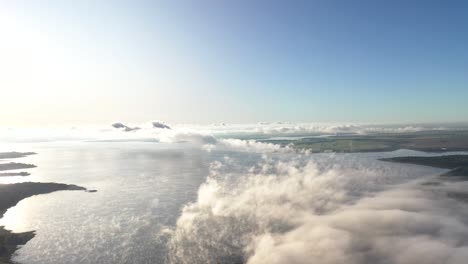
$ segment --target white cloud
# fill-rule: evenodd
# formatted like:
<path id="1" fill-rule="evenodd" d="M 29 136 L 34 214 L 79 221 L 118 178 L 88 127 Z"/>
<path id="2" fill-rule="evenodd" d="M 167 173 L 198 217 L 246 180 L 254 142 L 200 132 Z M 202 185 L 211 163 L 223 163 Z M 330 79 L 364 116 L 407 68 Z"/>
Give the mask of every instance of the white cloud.
<path id="1" fill-rule="evenodd" d="M 446 197 L 448 192 L 452 192 L 454 187 L 464 183 L 447 183 L 440 186 L 424 186 L 416 179 L 422 175 L 434 176 L 439 172 L 428 168 L 405 166 L 343 155 L 330 156 L 298 154 L 292 155 L 264 152 L 259 161 L 250 167 L 231 157 L 212 163 L 210 178 L 200 187 L 197 201 L 185 207 L 172 234 L 170 258 L 173 263 L 216 263 L 239 259 L 249 264 L 312 263 L 334 264 L 339 263 L 392 263 L 401 264 L 424 263 L 465 263 L 468 252 L 468 205 Z"/>
<path id="2" fill-rule="evenodd" d="M 407 126 L 388 126 L 345 124 L 325 124 L 303 123 L 294 124 L 286 123 L 267 123 L 236 125 L 196 125 L 178 124 L 169 126 L 162 122 L 157 121 L 143 124 L 132 124 L 114 123 L 113 126 L 118 129 L 113 129 L 108 124 L 103 126 L 91 125 L 78 125 L 72 128 L 68 127 L 24 128 L 0 128 L 0 141 L 53 141 L 66 139 L 71 140 L 125 140 L 129 139 L 134 140 L 146 140 L 151 139 L 169 143 L 188 141 L 205 144 L 213 143 L 217 140 L 222 139 L 259 139 L 280 138 L 284 137 L 289 138 L 295 138 L 346 133 L 364 134 L 369 133 L 400 133 L 413 132 L 427 130 L 438 130 L 446 128 L 436 126 L 421 126 L 417 127 Z M 232 141 L 224 143 L 232 145 L 253 145 L 253 142 Z M 131 132 L 133 133 L 118 133 L 121 132 Z"/>

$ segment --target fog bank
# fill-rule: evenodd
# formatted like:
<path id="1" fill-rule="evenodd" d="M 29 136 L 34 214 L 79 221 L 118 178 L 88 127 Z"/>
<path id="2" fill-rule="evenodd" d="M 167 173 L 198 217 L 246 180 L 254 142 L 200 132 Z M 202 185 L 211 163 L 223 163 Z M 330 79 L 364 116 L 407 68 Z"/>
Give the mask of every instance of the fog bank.
<path id="1" fill-rule="evenodd" d="M 185 207 L 171 235 L 169 263 L 247 263 L 251 264 L 276 263 L 324 263 L 328 264 L 347 263 L 395 263 L 402 264 L 425 263 L 465 263 L 468 256 L 468 205 L 462 201 L 450 198 L 452 193 L 463 191 L 468 185 L 463 182 L 443 182 L 439 185 L 426 185 L 421 183 L 437 180 L 438 171 L 414 165 L 410 170 L 399 164 L 391 164 L 373 159 L 358 158 L 352 155 L 310 155 L 306 153 L 295 154 L 283 149 L 279 152 L 265 152 L 258 146 L 256 151 L 262 157 L 253 164 L 228 156 L 211 164 L 210 175 L 206 182 L 199 188 L 197 201 Z"/>

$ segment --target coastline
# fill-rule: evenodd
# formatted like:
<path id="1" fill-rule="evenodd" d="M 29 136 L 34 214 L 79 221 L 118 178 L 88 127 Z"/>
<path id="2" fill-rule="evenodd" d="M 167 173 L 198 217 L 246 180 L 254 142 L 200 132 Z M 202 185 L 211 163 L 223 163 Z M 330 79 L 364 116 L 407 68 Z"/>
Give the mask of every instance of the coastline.
<path id="1" fill-rule="evenodd" d="M 408 156 L 379 159 L 382 161 L 399 163 L 412 164 L 432 167 L 445 169 L 449 169 L 451 170 L 441 175 L 441 176 L 448 177 L 452 176 L 467 177 L 468 175 L 468 155 L 443 155 L 441 156 L 424 157 L 418 156 Z"/>
<path id="2" fill-rule="evenodd" d="M 9 208 L 14 207 L 17 203 L 26 198 L 37 195 L 66 190 L 78 190 L 87 191 L 87 189 L 79 186 L 60 183 L 23 182 L 22 183 L 0 184 L 0 218 L 2 218 L 5 213 Z M 17 249 L 21 246 L 25 244 L 35 236 L 35 231 L 32 231 L 20 233 L 15 233 L 0 226 L 0 264 L 13 264 L 11 258 Z M 0 152 L 0 161 L 4 159 L 22 158 L 28 155 L 37 154 L 32 152 L 27 152 L 23 153 L 17 152 Z M 37 166 L 31 164 L 17 163 L 13 163 L 2 163 L 3 168 L 9 168 L 2 171 L 8 171 L 16 169 L 19 167 L 24 168 L 33 168 Z M 18 173 L 14 172 L 8 172 L 0 176 L 4 177 L 15 176 L 27 176 L 31 174 L 27 172 L 22 172 Z"/>
<path id="3" fill-rule="evenodd" d="M 329 152 L 344 153 L 377 152 L 385 152 L 394 151 L 400 149 L 405 149 L 433 153 L 440 153 L 458 151 L 468 151 L 468 130 L 461 131 L 434 131 L 430 133 L 419 132 L 400 134 L 393 134 L 379 133 L 363 135 L 356 134 L 350 135 L 331 135 L 327 137 L 306 137 L 298 139 L 262 140 L 257 141 L 262 142 L 276 144 L 283 146 L 291 146 L 297 149 L 306 149 L 314 153 L 331 153 Z"/>

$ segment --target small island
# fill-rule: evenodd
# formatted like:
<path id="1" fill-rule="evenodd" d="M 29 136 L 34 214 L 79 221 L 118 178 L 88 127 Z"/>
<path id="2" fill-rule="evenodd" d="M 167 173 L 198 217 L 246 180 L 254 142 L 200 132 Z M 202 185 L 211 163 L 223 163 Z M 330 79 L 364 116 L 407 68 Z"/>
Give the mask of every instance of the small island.
<path id="1" fill-rule="evenodd" d="M 22 169 L 26 169 L 35 168 L 36 166 L 37 165 L 22 163 L 11 162 L 7 163 L 0 163 L 0 171 L 6 171 Z M 30 155 L 34 155 L 38 153 L 32 152 L 20 152 L 12 151 L 10 152 L 0 152 L 0 160 L 22 158 Z M 30 174 L 31 173 L 24 171 L 20 171 L 22 172 L 0 172 L 0 177 L 22 176 L 29 176 Z"/>

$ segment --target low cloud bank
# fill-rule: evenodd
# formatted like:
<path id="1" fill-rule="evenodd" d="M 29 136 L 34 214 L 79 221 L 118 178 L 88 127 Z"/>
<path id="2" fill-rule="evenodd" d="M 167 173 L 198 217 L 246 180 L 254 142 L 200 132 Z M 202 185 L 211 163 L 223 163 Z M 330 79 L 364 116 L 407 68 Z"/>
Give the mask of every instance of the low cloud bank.
<path id="1" fill-rule="evenodd" d="M 153 123 L 152 121 L 153 128 L 169 129 L 170 129 L 172 128 L 167 125 L 161 122 L 155 121 Z"/>
<path id="2" fill-rule="evenodd" d="M 138 130 L 142 128 L 138 127 L 130 127 L 123 124 L 119 122 L 112 124 L 112 127 L 119 129 L 121 129 L 126 132 L 127 132 Z"/>
<path id="3" fill-rule="evenodd" d="M 294 138 L 329 135 L 356 134 L 389 133 L 406 133 L 422 131 L 443 130 L 451 130 L 468 129 L 468 125 L 464 124 L 446 126 L 434 124 L 430 125 L 404 126 L 392 125 L 394 126 L 351 124 L 332 124 L 310 123 L 271 123 L 243 124 L 239 125 L 231 124 L 201 125 L 179 124 L 169 126 L 163 122 L 157 121 L 136 125 L 130 125 L 119 122 L 113 123 L 112 126 L 78 125 L 71 127 L 23 128 L 0 128 L 0 141 L 5 142 L 57 141 L 64 140 L 125 140 L 129 139 L 134 140 L 145 140 L 152 139 L 156 141 L 160 141 L 169 142 L 169 138 L 183 137 L 176 134 L 187 135 L 199 135 L 205 137 L 213 137 L 217 139 L 246 139 L 250 140 L 276 138 L 281 137 Z"/>
<path id="4" fill-rule="evenodd" d="M 112 124 L 112 127 L 119 129 L 121 129 L 126 132 L 133 131 L 141 129 L 140 127 L 130 127 L 119 122 Z M 152 128 L 163 129 L 172 129 L 169 126 L 161 122 L 155 121 L 150 124 L 152 124 Z"/>
<path id="5" fill-rule="evenodd" d="M 410 125 L 388 125 L 344 124 L 322 123 L 284 123 L 279 122 L 275 123 L 265 123 L 238 125 L 226 125 L 198 126 L 193 127 L 203 131 L 208 131 L 213 134 L 222 137 L 249 138 L 289 137 L 298 137 L 318 135 L 362 134 L 383 133 L 407 133 L 423 131 L 444 130 L 452 130 L 463 129 L 467 127 L 466 125 L 455 126 L 451 125 L 446 127 L 438 124 Z"/>
<path id="6" fill-rule="evenodd" d="M 237 263 L 260 264 L 301 263 L 352 264 L 364 263 L 391 264 L 438 263 L 460 264 L 465 263 L 468 256 L 468 207 L 466 203 L 450 198 L 448 194 L 465 190 L 468 184 L 458 182 L 439 185 L 422 185 L 418 178 L 434 176 L 440 172 L 429 168 L 379 162 L 373 159 L 359 158 L 355 155 L 318 155 L 265 152 L 250 166 L 228 155 L 212 164 L 210 177 L 200 188 L 197 201 L 185 207 L 171 235 L 169 263 Z"/>

